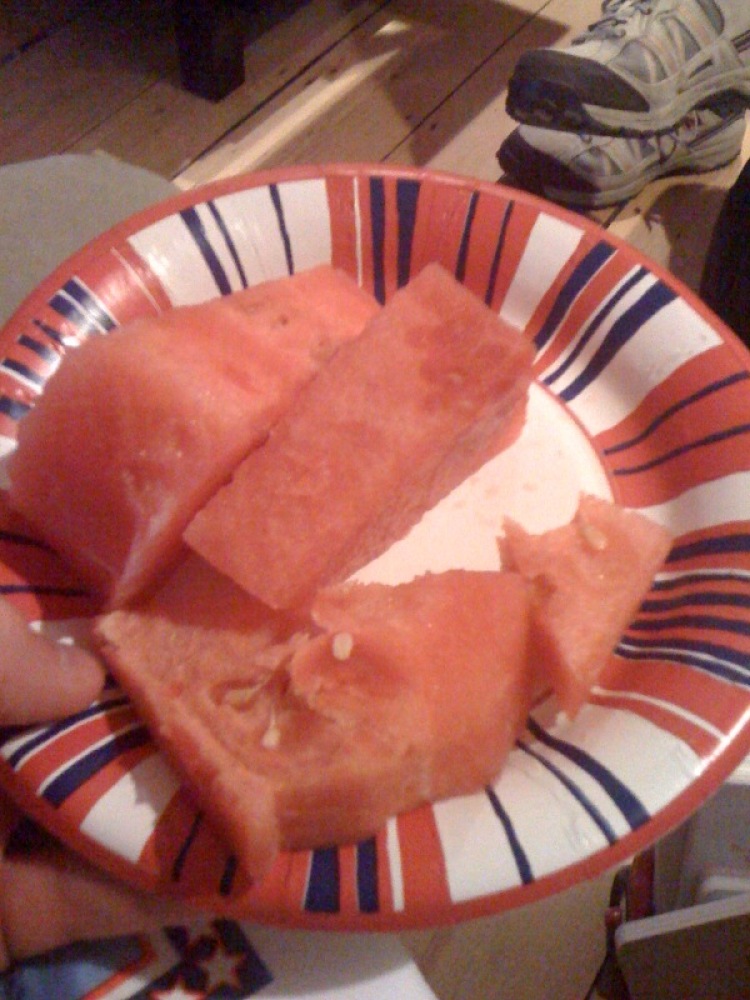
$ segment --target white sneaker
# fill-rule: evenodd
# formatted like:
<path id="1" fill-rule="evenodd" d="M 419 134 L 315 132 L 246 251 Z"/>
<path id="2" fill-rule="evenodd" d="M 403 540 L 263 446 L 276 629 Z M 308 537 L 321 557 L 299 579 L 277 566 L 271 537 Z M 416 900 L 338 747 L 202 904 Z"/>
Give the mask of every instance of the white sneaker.
<path id="1" fill-rule="evenodd" d="M 604 0 L 602 17 L 564 49 L 542 48 L 522 54 L 509 83 L 507 110 L 517 121 L 541 127 L 602 134 L 627 135 L 670 130 L 692 110 L 731 96 L 750 104 L 750 0 Z"/>
<path id="2" fill-rule="evenodd" d="M 637 194 L 647 183 L 667 174 L 710 171 L 730 162 L 741 150 L 745 128 L 745 110 L 738 109 L 722 112 L 705 109 L 689 113 L 673 130 L 646 136 L 629 137 L 593 136 L 522 125 L 513 130 L 498 150 L 497 157 L 502 168 L 522 186 L 556 202 L 584 208 L 601 207 L 618 203 Z"/>

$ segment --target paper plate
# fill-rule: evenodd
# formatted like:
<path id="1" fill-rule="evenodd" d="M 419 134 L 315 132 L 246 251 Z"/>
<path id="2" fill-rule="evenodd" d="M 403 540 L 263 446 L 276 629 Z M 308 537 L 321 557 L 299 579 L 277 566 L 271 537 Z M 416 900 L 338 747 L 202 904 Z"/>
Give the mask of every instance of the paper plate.
<path id="1" fill-rule="evenodd" d="M 68 351 L 89 336 L 175 305 L 195 303 L 327 261 L 345 268 L 382 301 L 428 261 L 437 260 L 537 345 L 536 374 L 526 427 L 519 441 L 451 494 L 410 535 L 359 575 L 394 581 L 419 569 L 497 566 L 495 536 L 504 513 L 538 529 L 569 518 L 580 489 L 615 498 L 666 525 L 675 537 L 671 556 L 642 609 L 618 645 L 606 678 L 573 723 L 558 717 L 552 701 L 537 707 L 499 780 L 485 791 L 396 817 L 371 840 L 343 848 L 282 855 L 265 881 L 252 887 L 191 802 L 124 696 L 114 686 L 88 711 L 48 727 L 0 732 L 0 782 L 41 823 L 94 861 L 138 885 L 184 893 L 219 911 L 287 925 L 349 929 L 422 926 L 495 912 L 527 902 L 604 871 L 660 837 L 698 807 L 748 753 L 750 740 L 750 357 L 737 339 L 669 275 L 585 219 L 519 192 L 458 177 L 384 166 L 298 167 L 232 179 L 180 195 L 113 228 L 65 263 L 26 300 L 1 333 L 0 433 L 5 452 L 12 450 L 16 427 Z M 0 536 L 1 589 L 48 633 L 84 641 L 93 605 L 42 541 L 29 537 L 6 511 Z"/>

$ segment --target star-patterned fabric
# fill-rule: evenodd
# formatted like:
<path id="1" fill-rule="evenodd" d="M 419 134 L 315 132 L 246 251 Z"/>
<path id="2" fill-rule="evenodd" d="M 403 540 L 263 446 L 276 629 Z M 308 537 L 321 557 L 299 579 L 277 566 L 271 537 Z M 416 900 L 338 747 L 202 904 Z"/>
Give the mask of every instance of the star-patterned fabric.
<path id="1" fill-rule="evenodd" d="M 241 925 L 229 920 L 218 920 L 190 927 L 169 928 L 158 935 L 126 938 L 77 945 L 20 965 L 0 980 L 0 997 L 4 1000 L 134 1000 L 246 1000 L 273 981 L 272 974 L 250 942 Z"/>

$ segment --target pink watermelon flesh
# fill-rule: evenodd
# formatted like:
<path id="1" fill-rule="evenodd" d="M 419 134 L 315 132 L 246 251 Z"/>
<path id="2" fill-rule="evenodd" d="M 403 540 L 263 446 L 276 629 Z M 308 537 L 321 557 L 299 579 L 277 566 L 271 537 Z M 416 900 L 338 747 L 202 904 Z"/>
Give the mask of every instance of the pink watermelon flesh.
<path id="1" fill-rule="evenodd" d="M 312 618 L 327 632 L 325 652 L 307 656 L 310 647 L 300 648 L 292 665 L 295 686 L 310 692 L 323 712 L 334 715 L 351 702 L 345 676 L 360 663 L 374 670 L 378 664 L 392 664 L 408 687 L 408 696 L 423 709 L 422 733 L 414 726 L 401 739 L 423 742 L 426 748 L 425 801 L 474 790 L 496 778 L 528 711 L 530 692 L 526 667 L 530 608 L 528 586 L 517 574 L 451 570 L 415 578 L 412 582 L 393 587 L 376 584 L 346 583 L 318 592 L 312 605 Z M 328 682 L 332 669 L 341 673 L 340 685 Z"/>
<path id="2" fill-rule="evenodd" d="M 268 725 L 268 704 L 263 698 L 277 666 L 286 657 L 285 646 L 300 625 L 294 618 L 272 612 L 194 555 L 188 553 L 153 594 L 130 607 L 109 612 L 96 619 L 94 633 L 105 660 L 143 718 L 161 749 L 186 781 L 186 786 L 227 843 L 236 846 L 246 871 L 256 876 L 268 870 L 278 852 L 280 839 L 273 788 L 264 775 L 243 763 Z M 228 692 L 257 689 L 259 697 L 252 711 L 241 711 L 242 702 L 238 696 L 234 705 Z"/>
<path id="3" fill-rule="evenodd" d="M 253 877 L 264 875 L 278 850 L 352 842 L 375 833 L 389 816 L 436 798 L 476 790 L 497 776 L 528 707 L 527 655 L 528 585 L 516 574 L 453 572 L 420 578 L 396 588 L 374 585 L 346 585 L 320 594 L 313 607 L 317 623 L 269 610 L 192 555 L 180 566 L 164 589 L 138 608 L 111 612 L 99 618 L 96 630 L 105 657 L 202 806 Z"/>
<path id="4" fill-rule="evenodd" d="M 338 344 L 359 335 L 365 323 L 380 307 L 344 273 L 322 266 L 307 274 L 273 281 L 204 305 L 175 309 L 155 318 L 142 319 L 105 337 L 92 339 L 67 357 L 34 408 L 19 425 L 18 448 L 9 461 L 10 501 L 113 607 L 128 602 L 168 567 L 182 546 L 182 532 L 198 508 L 223 484 L 239 461 L 266 438 L 270 428 Z M 339 305 L 334 318 L 331 300 Z"/>
<path id="5" fill-rule="evenodd" d="M 563 711 L 574 717 L 609 663 L 614 648 L 632 620 L 669 552 L 671 541 L 668 531 L 640 513 L 592 496 L 583 495 L 572 522 L 539 535 L 531 535 L 516 523 L 507 519 L 499 546 L 504 567 L 520 572 L 534 587 L 530 658 L 537 691 L 552 688 Z"/>
<path id="6" fill-rule="evenodd" d="M 531 377 L 532 347 L 518 332 L 505 326 L 496 315 L 438 265 L 428 265 L 369 322 L 360 338 L 343 346 L 304 388 L 264 444 L 243 461 L 228 484 L 215 495 L 188 526 L 184 538 L 193 549 L 271 607 L 291 607 L 304 602 L 319 586 L 342 581 L 406 533 L 431 506 L 489 458 L 510 427 L 518 429 Z"/>

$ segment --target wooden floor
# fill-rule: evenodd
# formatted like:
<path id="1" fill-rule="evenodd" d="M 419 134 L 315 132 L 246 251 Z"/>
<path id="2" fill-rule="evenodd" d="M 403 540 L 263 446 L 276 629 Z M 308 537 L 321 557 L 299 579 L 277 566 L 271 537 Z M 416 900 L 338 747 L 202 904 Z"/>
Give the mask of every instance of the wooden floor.
<path id="1" fill-rule="evenodd" d="M 24 36 L 17 21 L 0 18 L 0 163 L 11 163 L 59 153 L 103 151 L 149 169 L 185 188 L 215 178 L 264 167 L 314 161 L 359 160 L 424 165 L 495 181 L 503 179 L 494 154 L 514 124 L 505 112 L 505 88 L 518 55 L 527 48 L 561 43 L 599 15 L 601 0 L 451 0 L 327 0 L 248 2 L 241 12 L 246 40 L 246 83 L 217 104 L 189 95 L 180 85 L 169 4 L 159 0 L 71 0 L 43 4 L 45 20 Z M 565 1000 L 583 997 L 604 951 L 602 917 L 612 876 L 606 877 L 515 913 L 450 929 L 406 935 L 408 944 L 440 1000 Z M 725 191 L 750 153 L 748 141 L 741 158 L 714 174 L 662 180 L 619 209 L 599 213 L 597 219 L 696 288 L 710 231 Z"/>
<path id="2" fill-rule="evenodd" d="M 514 124 L 505 111 L 505 89 L 515 61 L 524 49 L 563 42 L 599 14 L 601 0 L 469 0 L 460 4 L 443 0 L 272 0 L 263 4 L 248 0 L 239 11 L 246 37 L 244 85 L 216 104 L 188 94 L 180 84 L 170 5 L 160 0 L 71 0 L 31 4 L 10 0 L 10 10 L 43 9 L 25 31 L 37 37 L 23 45 L 23 16 L 0 28 L 0 162 L 9 163 L 57 153 L 103 150 L 187 187 L 217 177 L 268 166 L 326 160 L 366 160 L 430 166 L 494 181 L 503 179 L 494 154 Z M 597 219 L 669 268 L 691 287 L 696 287 L 707 239 L 724 192 L 750 153 L 750 139 L 741 158 L 714 174 L 661 180 L 620 209 L 598 213 Z"/>

